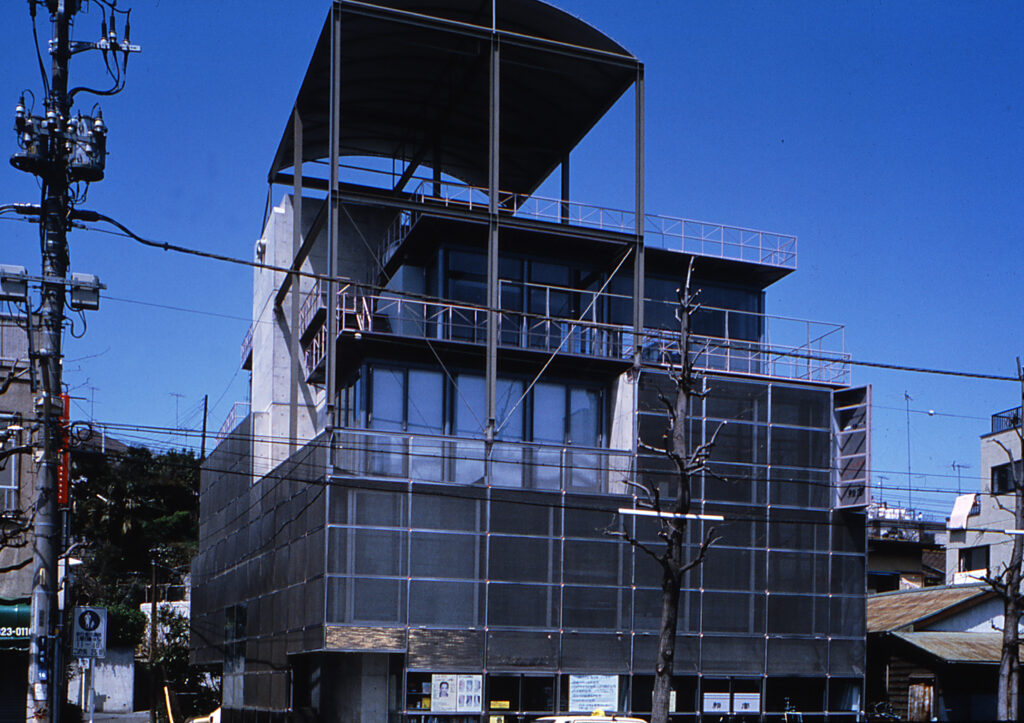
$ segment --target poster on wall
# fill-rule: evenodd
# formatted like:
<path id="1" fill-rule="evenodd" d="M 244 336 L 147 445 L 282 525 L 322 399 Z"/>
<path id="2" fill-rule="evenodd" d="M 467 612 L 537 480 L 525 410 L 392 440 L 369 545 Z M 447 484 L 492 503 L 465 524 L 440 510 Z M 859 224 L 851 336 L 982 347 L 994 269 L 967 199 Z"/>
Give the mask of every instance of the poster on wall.
<path id="1" fill-rule="evenodd" d="M 618 675 L 569 675 L 569 712 L 591 712 L 598 709 L 606 711 L 613 711 L 618 710 Z"/>
<path id="2" fill-rule="evenodd" d="M 454 674 L 441 674 L 431 674 L 431 710 L 437 712 L 457 712 L 457 690 L 458 676 Z"/>
<path id="3" fill-rule="evenodd" d="M 457 699 L 456 703 L 458 712 L 482 712 L 482 675 L 459 675 L 457 678 Z"/>

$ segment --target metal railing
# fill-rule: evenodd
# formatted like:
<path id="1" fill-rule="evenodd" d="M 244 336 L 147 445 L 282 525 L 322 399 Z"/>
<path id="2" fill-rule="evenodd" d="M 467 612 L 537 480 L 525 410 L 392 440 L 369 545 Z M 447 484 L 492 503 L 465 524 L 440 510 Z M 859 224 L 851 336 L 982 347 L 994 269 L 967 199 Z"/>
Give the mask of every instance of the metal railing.
<path id="1" fill-rule="evenodd" d="M 660 215 L 647 215 L 645 219 L 644 240 L 646 246 L 701 256 L 741 261 L 783 268 L 795 269 L 797 240 L 794 236 Z"/>
<path id="2" fill-rule="evenodd" d="M 623 479 L 629 476 L 632 460 L 631 451 L 561 445 L 547 445 L 521 441 L 495 442 L 489 448 L 483 439 L 369 430 L 344 429 L 334 431 L 332 439 L 335 474 L 469 485 L 484 485 L 488 464 L 490 468 L 490 484 L 494 486 L 558 491 L 562 490 L 599 493 L 624 492 Z"/>
<path id="3" fill-rule="evenodd" d="M 235 402 L 232 406 L 228 414 L 216 436 L 218 442 L 222 441 L 249 412 L 250 404 L 247 402 Z"/>
<path id="4" fill-rule="evenodd" d="M 796 236 L 664 215 L 648 214 L 644 216 L 643 232 L 645 244 L 651 247 L 701 256 L 719 258 L 789 269 L 796 269 L 797 241 Z M 498 191 L 498 211 L 511 217 L 628 234 L 636 233 L 636 212 L 574 201 Z M 431 205 L 468 210 L 488 210 L 489 193 L 487 188 L 449 182 L 421 181 L 411 194 L 414 201 L 427 207 Z M 382 260 L 388 262 L 422 214 L 406 210 L 400 212 L 384 234 Z"/>
<path id="5" fill-rule="evenodd" d="M 694 318 L 691 352 L 698 369 L 834 384 L 849 384 L 849 356 L 845 351 L 844 328 L 840 325 L 703 306 Z M 638 346 L 642 362 L 667 368 L 679 364 L 678 333 L 673 329 L 645 329 L 638 341 L 630 325 L 606 323 L 607 302 L 626 298 L 619 295 L 508 281 L 502 289 L 513 289 L 529 297 L 516 300 L 529 310 L 502 308 L 498 315 L 498 347 L 625 361 L 631 360 Z M 395 292 L 367 293 L 352 284 L 339 291 L 336 312 L 339 333 L 368 333 L 429 340 L 482 344 L 486 342 L 488 310 L 482 307 L 437 299 L 409 298 Z M 326 324 L 319 328 L 306 347 L 306 369 L 309 374 L 320 365 L 327 348 Z"/>
<path id="6" fill-rule="evenodd" d="M 247 360 L 252 353 L 253 336 L 255 325 L 253 322 L 247 330 L 240 347 L 240 366 L 244 366 Z"/>
<path id="7" fill-rule="evenodd" d="M 1016 407 L 992 415 L 991 420 L 991 433 L 996 433 L 1010 430 L 1020 426 L 1022 417 L 1022 407 Z"/>
<path id="8" fill-rule="evenodd" d="M 305 334 L 315 316 L 319 313 L 326 310 L 328 303 L 328 293 L 326 288 L 322 284 L 321 279 L 316 278 L 310 290 L 303 295 L 299 315 L 300 333 Z"/>

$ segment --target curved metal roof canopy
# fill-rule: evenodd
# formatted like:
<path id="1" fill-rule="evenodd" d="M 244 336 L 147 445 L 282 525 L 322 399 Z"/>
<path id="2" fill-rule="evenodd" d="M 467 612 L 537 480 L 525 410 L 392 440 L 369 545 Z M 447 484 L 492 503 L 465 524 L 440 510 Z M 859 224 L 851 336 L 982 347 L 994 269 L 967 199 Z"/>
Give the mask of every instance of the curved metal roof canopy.
<path id="1" fill-rule="evenodd" d="M 371 2 L 337 0 L 340 11 L 340 155 L 394 158 L 416 165 L 437 166 L 444 172 L 471 185 L 488 186 L 489 97 L 491 38 L 496 36 L 500 44 L 500 189 L 523 193 L 533 192 L 635 80 L 640 64 L 628 51 L 583 21 L 538 0 L 497 0 L 496 33 L 492 31 L 491 0 L 375 0 Z M 328 15 L 295 104 L 303 122 L 303 161 L 320 160 L 329 157 L 331 23 Z M 293 163 L 293 121 L 290 117 L 271 169 L 270 180 Z"/>

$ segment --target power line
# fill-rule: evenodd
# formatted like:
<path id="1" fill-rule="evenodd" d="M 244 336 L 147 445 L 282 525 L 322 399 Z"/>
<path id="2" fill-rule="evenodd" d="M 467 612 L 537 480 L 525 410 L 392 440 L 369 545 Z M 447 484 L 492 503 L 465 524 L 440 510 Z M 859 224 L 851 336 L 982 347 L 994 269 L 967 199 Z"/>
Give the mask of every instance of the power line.
<path id="1" fill-rule="evenodd" d="M 768 355 L 859 366 L 889 370 L 995 381 L 1019 382 L 1019 377 L 989 373 L 900 364 L 813 354 L 790 350 L 771 349 Z M 113 234 L 131 238 L 147 246 L 255 268 L 270 270 L 320 280 L 331 281 L 330 277 L 320 274 L 271 265 L 185 247 L 169 243 L 146 239 L 136 234 L 119 222 L 105 215 L 89 211 L 77 211 L 86 220 L 99 220 L 110 224 L 121 230 L 121 234 Z M 731 343 L 738 348 L 748 352 L 750 343 L 740 340 L 725 340 L 727 348 Z M 346 277 L 335 277 L 335 281 L 352 282 Z M 443 302 L 442 298 L 422 297 L 435 302 Z M 361 287 L 373 289 L 373 285 L 360 284 Z M 407 295 L 411 298 L 421 298 L 422 295 Z M 113 233 L 98 229 L 92 229 L 100 232 Z"/>

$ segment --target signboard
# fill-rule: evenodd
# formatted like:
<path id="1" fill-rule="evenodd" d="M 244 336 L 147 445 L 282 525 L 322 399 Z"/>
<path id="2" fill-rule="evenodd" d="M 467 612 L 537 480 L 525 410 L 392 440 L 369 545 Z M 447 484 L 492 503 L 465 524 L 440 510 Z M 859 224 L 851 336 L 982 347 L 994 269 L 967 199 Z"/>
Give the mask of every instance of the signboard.
<path id="1" fill-rule="evenodd" d="M 760 714 L 760 693 L 733 693 L 733 713 L 740 714 Z"/>
<path id="2" fill-rule="evenodd" d="M 443 673 L 431 674 L 431 710 L 435 712 L 482 712 L 482 675 L 462 675 Z"/>
<path id="3" fill-rule="evenodd" d="M 730 695 L 728 692 L 724 693 L 713 693 L 707 692 L 703 694 L 703 699 L 702 712 L 707 713 L 729 714 L 730 710 Z"/>
<path id="4" fill-rule="evenodd" d="M 74 622 L 72 642 L 72 656 L 79 658 L 104 658 L 106 653 L 107 631 L 107 608 L 89 607 L 76 607 L 74 613 Z"/>
<path id="5" fill-rule="evenodd" d="M 871 386 L 836 391 L 833 396 L 833 441 L 834 451 L 833 492 L 835 508 L 864 508 L 870 503 L 870 468 L 871 456 L 869 431 L 871 426 Z"/>
<path id="6" fill-rule="evenodd" d="M 618 710 L 619 705 L 618 700 L 619 696 L 618 675 L 569 675 L 569 712 L 591 712 L 598 709 L 609 711 Z"/>
<path id="7" fill-rule="evenodd" d="M 0 607 L 0 649 L 20 648 L 28 644 L 30 633 L 31 609 L 29 604 L 13 603 L 15 604 L 2 603 Z"/>

